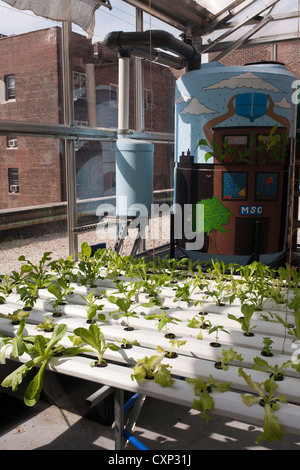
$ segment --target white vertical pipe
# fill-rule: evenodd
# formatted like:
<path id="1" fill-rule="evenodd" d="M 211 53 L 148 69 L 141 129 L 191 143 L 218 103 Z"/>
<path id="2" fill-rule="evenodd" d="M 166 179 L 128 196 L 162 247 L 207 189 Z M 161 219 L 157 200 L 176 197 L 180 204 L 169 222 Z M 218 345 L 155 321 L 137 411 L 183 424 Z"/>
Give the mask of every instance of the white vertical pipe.
<path id="1" fill-rule="evenodd" d="M 77 260 L 78 250 L 78 241 L 77 234 L 74 230 L 77 225 L 77 208 L 76 185 L 76 170 L 75 147 L 73 141 L 65 139 L 64 144 L 65 151 L 66 171 L 67 208 L 67 219 L 69 246 L 69 254 L 73 254 L 75 260 Z M 63 93 L 64 115 L 64 124 L 71 125 L 74 121 L 73 94 L 73 77 L 72 54 L 72 22 L 62 21 L 62 53 L 63 75 Z"/>
<path id="2" fill-rule="evenodd" d="M 135 130 L 142 132 L 144 131 L 144 73 L 143 60 L 138 57 L 134 57 L 134 67 L 135 89 L 135 124 L 134 126 Z M 143 31 L 143 12 L 140 8 L 136 8 L 136 31 Z"/>
<path id="3" fill-rule="evenodd" d="M 129 127 L 129 92 L 130 70 L 130 57 L 119 56 L 119 72 L 118 80 L 119 84 L 118 103 L 118 130 L 119 134 L 123 134 Z"/>

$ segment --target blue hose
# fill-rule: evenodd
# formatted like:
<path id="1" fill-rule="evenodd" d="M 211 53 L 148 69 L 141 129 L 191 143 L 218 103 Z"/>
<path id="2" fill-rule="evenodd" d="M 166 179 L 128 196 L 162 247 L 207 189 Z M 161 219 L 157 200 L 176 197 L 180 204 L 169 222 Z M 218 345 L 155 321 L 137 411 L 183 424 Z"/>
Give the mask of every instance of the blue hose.
<path id="1" fill-rule="evenodd" d="M 149 450 L 148 448 L 135 437 L 131 434 L 130 434 L 128 430 L 124 430 L 124 432 L 123 433 L 125 438 L 130 442 L 139 450 Z"/>

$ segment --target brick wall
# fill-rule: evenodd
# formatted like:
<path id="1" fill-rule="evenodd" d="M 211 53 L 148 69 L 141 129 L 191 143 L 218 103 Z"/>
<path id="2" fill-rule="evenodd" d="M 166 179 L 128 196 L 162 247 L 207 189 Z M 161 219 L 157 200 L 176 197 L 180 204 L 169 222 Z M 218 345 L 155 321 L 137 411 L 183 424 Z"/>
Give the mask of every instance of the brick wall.
<path id="1" fill-rule="evenodd" d="M 265 45 L 253 46 L 246 48 L 241 48 L 231 52 L 219 61 L 227 66 L 242 65 L 250 62 L 269 61 L 272 59 L 272 44 L 267 44 Z M 277 44 L 276 61 L 284 63 L 288 69 L 295 74 L 298 79 L 300 72 L 300 45 L 298 40 L 282 42 Z M 209 53 L 209 61 L 212 61 L 220 53 Z"/>

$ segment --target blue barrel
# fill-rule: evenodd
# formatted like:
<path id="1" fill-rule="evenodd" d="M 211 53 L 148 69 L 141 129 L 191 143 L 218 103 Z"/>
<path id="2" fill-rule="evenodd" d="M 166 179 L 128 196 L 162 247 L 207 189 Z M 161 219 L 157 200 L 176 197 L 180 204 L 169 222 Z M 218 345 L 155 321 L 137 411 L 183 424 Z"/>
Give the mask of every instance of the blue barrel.
<path id="1" fill-rule="evenodd" d="M 116 215 L 122 217 L 135 217 L 139 215 L 145 215 L 146 211 L 150 217 L 151 209 L 153 190 L 153 143 L 145 141 L 136 141 L 132 139 L 123 137 L 125 138 L 119 138 L 116 144 Z"/>

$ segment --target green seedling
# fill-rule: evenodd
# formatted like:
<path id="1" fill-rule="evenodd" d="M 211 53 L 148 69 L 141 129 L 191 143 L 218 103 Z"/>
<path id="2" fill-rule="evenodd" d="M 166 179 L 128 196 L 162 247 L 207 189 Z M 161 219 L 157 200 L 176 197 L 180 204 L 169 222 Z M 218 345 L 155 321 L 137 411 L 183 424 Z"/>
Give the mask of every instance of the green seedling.
<path id="1" fill-rule="evenodd" d="M 11 353 L 12 357 L 17 358 L 23 355 L 26 351 L 26 347 L 23 341 L 23 335 L 26 321 L 24 317 L 20 321 L 20 325 L 16 336 L 12 337 L 5 337 L 0 335 L 0 363 L 3 364 L 5 363 L 5 355 L 7 348 L 11 346 Z"/>
<path id="2" fill-rule="evenodd" d="M 29 316 L 29 312 L 22 309 L 18 309 L 14 311 L 12 312 L 14 313 L 4 314 L 0 314 L 0 317 L 9 319 L 14 325 L 20 324 L 21 320 L 24 319 L 25 319 Z"/>
<path id="3" fill-rule="evenodd" d="M 242 305 L 241 310 L 243 317 L 236 317 L 236 316 L 232 314 L 228 314 L 228 318 L 237 321 L 241 326 L 242 331 L 243 331 L 245 336 L 253 336 L 252 330 L 257 327 L 255 325 L 251 327 L 250 325 L 251 323 L 251 319 L 256 309 L 255 305 L 253 304 L 246 304 L 246 303 Z"/>
<path id="4" fill-rule="evenodd" d="M 56 326 L 56 323 L 53 322 L 53 319 L 48 318 L 50 317 L 45 317 L 45 321 L 44 322 L 37 325 L 36 328 L 38 330 L 44 331 L 47 332 L 51 332 L 53 331 L 55 326 Z"/>
<path id="5" fill-rule="evenodd" d="M 86 285 L 90 287 L 95 287 L 97 279 L 102 279 L 102 276 L 100 274 L 100 268 L 103 267 L 106 257 L 107 249 L 99 250 L 92 256 L 92 249 L 86 241 L 81 244 L 81 250 L 78 254 L 79 261 L 78 264 L 78 276 L 79 274 L 81 284 Z"/>
<path id="6" fill-rule="evenodd" d="M 49 263 L 46 263 L 51 260 L 51 256 L 52 252 L 45 252 L 37 265 L 33 264 L 30 260 L 26 259 L 24 255 L 19 256 L 19 261 L 25 261 L 27 265 L 31 268 L 31 271 L 35 273 L 41 277 L 44 277 L 47 273 Z"/>
<path id="7" fill-rule="evenodd" d="M 30 354 L 33 358 L 23 364 L 4 379 L 1 383 L 2 387 L 8 388 L 11 387 L 13 391 L 16 391 L 23 380 L 31 370 L 37 370 L 35 375 L 28 385 L 25 391 L 24 400 L 25 404 L 30 407 L 35 405 L 39 399 L 43 383 L 44 372 L 48 363 L 51 359 L 59 354 L 73 355 L 77 353 L 77 348 L 65 348 L 61 345 L 58 344 L 67 332 L 67 325 L 61 324 L 56 326 L 52 334 L 51 338 L 46 338 L 41 335 L 37 335 L 30 337 L 24 337 L 24 343 L 26 347 L 26 352 Z"/>
<path id="8" fill-rule="evenodd" d="M 206 319 L 204 315 L 199 316 L 201 315 L 196 314 L 191 320 L 188 320 L 188 322 L 187 327 L 194 328 L 199 328 L 200 330 L 198 334 L 197 335 L 197 339 L 202 340 L 203 338 L 203 329 L 209 329 L 213 326 L 212 325 L 210 321 Z"/>
<path id="9" fill-rule="evenodd" d="M 169 339 L 170 347 L 170 351 L 168 352 L 163 349 L 164 348 L 159 347 L 157 348 L 158 352 L 164 352 L 166 358 L 176 358 L 178 353 L 174 352 L 175 347 L 179 348 L 184 345 L 186 344 L 186 340 L 182 341 L 183 340 Z"/>
<path id="10" fill-rule="evenodd" d="M 5 297 L 9 297 L 8 296 L 18 284 L 14 279 L 12 279 L 10 275 L 1 275 L 0 278 L 0 293 L 2 293 Z"/>
<path id="11" fill-rule="evenodd" d="M 171 338 L 169 337 L 173 337 L 173 334 L 169 332 L 169 330 L 168 326 L 170 323 L 175 324 L 181 321 L 181 320 L 177 318 L 167 314 L 165 310 L 161 310 L 160 313 L 156 313 L 147 315 L 144 317 L 146 320 L 150 320 L 157 319 L 159 320 L 157 324 L 158 326 L 158 331 L 162 331 L 164 329 L 165 336 Z"/>
<path id="12" fill-rule="evenodd" d="M 218 325 L 211 328 L 208 333 L 210 334 L 215 333 L 215 342 L 211 342 L 210 345 L 213 347 L 220 347 L 221 345 L 219 342 L 219 332 L 221 331 L 226 333 L 229 334 L 229 333 L 227 330 L 226 331 L 222 325 Z"/>
<path id="13" fill-rule="evenodd" d="M 254 364 L 252 365 L 252 369 L 270 373 L 270 375 L 275 381 L 279 381 L 283 380 L 285 373 L 285 369 L 294 365 L 293 361 L 289 360 L 285 362 L 280 366 L 276 364 L 275 365 L 271 365 L 265 360 L 260 357 L 255 357 L 253 360 Z"/>
<path id="14" fill-rule="evenodd" d="M 135 345 L 138 346 L 141 344 L 136 340 L 128 340 L 125 338 L 124 338 L 121 340 L 120 340 L 116 338 L 115 340 L 117 343 L 121 343 L 121 348 L 124 349 L 130 349 L 130 348 Z"/>
<path id="15" fill-rule="evenodd" d="M 226 382 L 222 383 L 217 381 L 210 375 L 207 381 L 204 381 L 201 377 L 195 378 L 185 378 L 186 382 L 190 384 L 194 387 L 194 392 L 196 397 L 200 397 L 194 399 L 192 407 L 194 409 L 201 412 L 201 418 L 209 421 L 212 417 L 206 412 L 214 409 L 214 400 L 212 396 L 212 393 L 214 389 L 221 393 L 223 393 L 230 390 L 231 382 Z"/>
<path id="16" fill-rule="evenodd" d="M 65 259 L 63 258 L 59 258 L 58 260 L 52 261 L 49 265 L 52 270 L 58 275 L 58 278 L 63 278 L 68 284 L 69 286 L 72 281 L 76 282 L 77 276 L 74 272 L 74 269 L 76 264 L 73 255 L 71 255 Z"/>
<path id="17" fill-rule="evenodd" d="M 141 359 L 138 359 L 137 364 L 133 368 L 133 372 L 131 375 L 131 379 L 137 381 L 138 383 L 144 379 L 148 379 L 149 380 L 154 379 L 155 383 L 159 384 L 160 386 L 165 387 L 172 385 L 174 382 L 170 371 L 171 367 L 167 364 L 162 364 L 161 362 L 165 355 L 164 352 L 163 354 L 155 355 L 148 357 L 147 356 Z"/>
<path id="18" fill-rule="evenodd" d="M 74 289 L 73 287 L 69 287 L 68 283 L 62 278 L 56 280 L 57 284 L 56 283 L 51 284 L 48 288 L 49 293 L 53 295 L 55 299 L 50 299 L 50 302 L 55 311 L 53 315 L 56 316 L 61 316 L 60 310 L 62 305 L 64 305 L 67 301 L 67 296 L 71 294 L 72 293 Z"/>
<path id="19" fill-rule="evenodd" d="M 79 347 L 81 352 L 86 352 L 97 353 L 98 359 L 91 364 L 93 366 L 99 367 L 107 365 L 107 361 L 103 357 L 106 350 L 109 349 L 113 351 L 117 351 L 121 348 L 115 344 L 110 342 L 106 342 L 105 336 L 97 324 L 91 324 L 88 329 L 81 327 L 74 329 L 74 336 L 69 336 L 75 346 Z M 86 345 L 90 346 L 92 349 L 84 347 Z"/>
<path id="20" fill-rule="evenodd" d="M 228 364 L 234 361 L 242 362 L 243 360 L 242 355 L 233 350 L 233 348 L 227 349 L 229 350 L 223 349 L 222 352 L 222 356 L 220 360 L 215 363 L 215 368 L 220 369 L 227 371 L 228 369 Z"/>
<path id="21" fill-rule="evenodd" d="M 264 337 L 263 340 L 263 346 L 261 352 L 262 355 L 268 357 L 274 356 L 273 355 L 273 353 L 271 351 L 271 347 L 274 342 L 270 337 Z"/>
<path id="22" fill-rule="evenodd" d="M 79 296 L 83 299 L 87 306 L 87 312 L 88 322 L 90 323 L 94 323 L 96 322 L 95 318 L 97 314 L 98 311 L 102 311 L 104 306 L 104 304 L 97 304 L 97 299 L 94 295 L 96 291 L 94 291 L 90 293 L 85 297 L 83 296 Z M 98 317 L 99 321 L 106 321 L 106 317 L 105 314 L 100 314 L 99 312 Z"/>
<path id="23" fill-rule="evenodd" d="M 286 399 L 284 395 L 275 395 L 278 386 L 272 377 L 261 383 L 253 381 L 252 377 L 244 372 L 243 368 L 239 368 L 239 376 L 243 378 L 249 387 L 254 390 L 255 395 L 249 394 L 245 395 L 241 395 L 243 401 L 247 406 L 251 406 L 254 404 L 259 404 L 264 407 L 264 424 L 263 431 L 255 441 L 257 444 L 265 440 L 271 443 L 275 440 L 282 442 L 282 439 L 285 432 L 280 424 L 278 419 L 273 413 L 279 409 L 281 403 L 287 403 Z"/>

